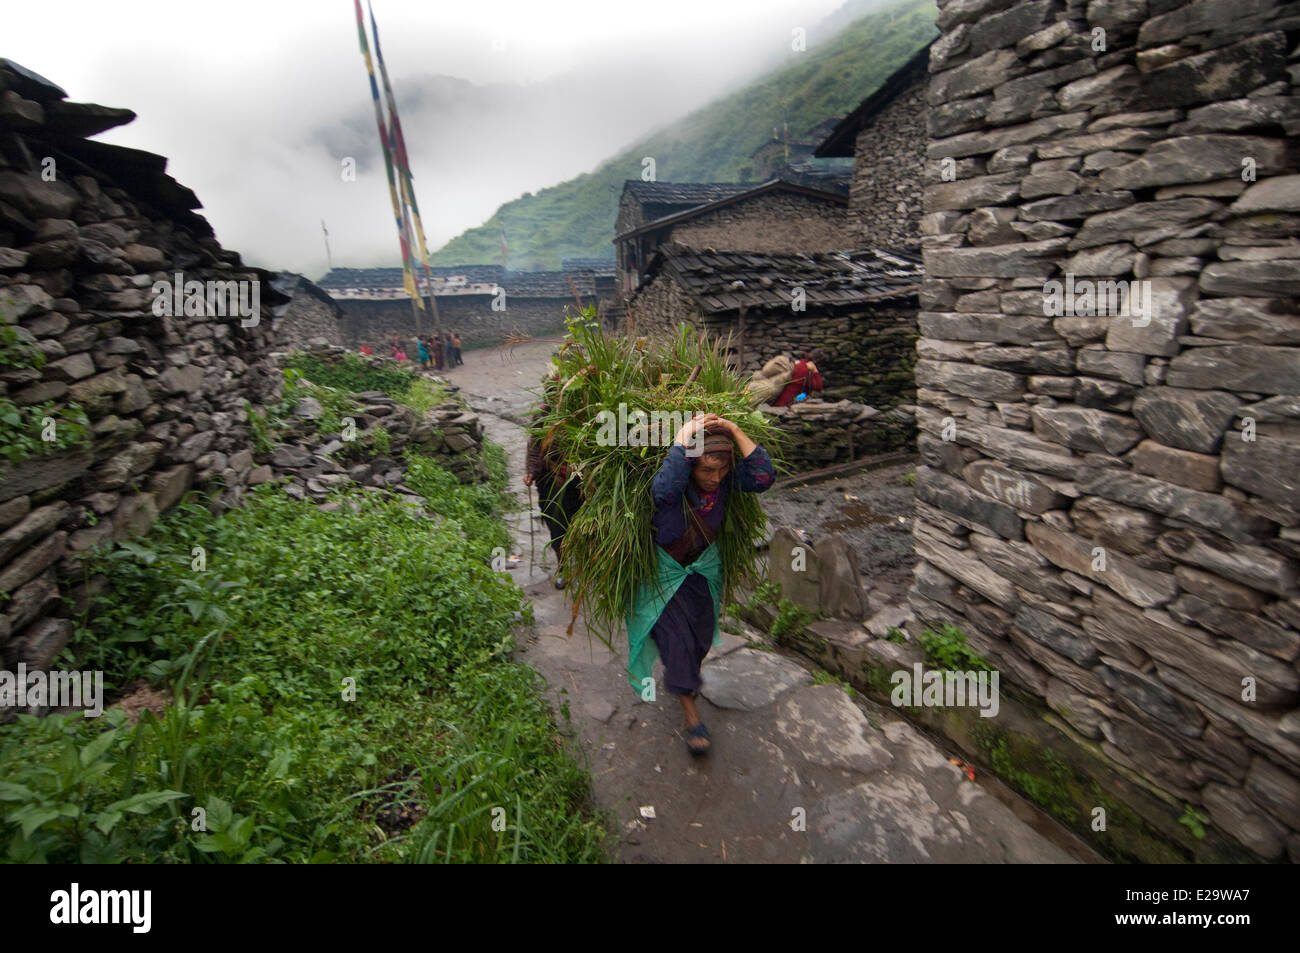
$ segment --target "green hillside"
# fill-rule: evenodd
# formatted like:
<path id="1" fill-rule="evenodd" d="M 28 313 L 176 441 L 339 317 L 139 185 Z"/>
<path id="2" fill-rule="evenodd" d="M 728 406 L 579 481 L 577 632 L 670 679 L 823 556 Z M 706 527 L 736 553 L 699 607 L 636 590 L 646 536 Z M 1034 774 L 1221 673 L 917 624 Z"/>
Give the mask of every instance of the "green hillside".
<path id="1" fill-rule="evenodd" d="M 502 227 L 508 238 L 510 268 L 525 270 L 554 270 L 566 257 L 611 257 L 614 219 L 624 180 L 640 178 L 642 156 L 654 156 L 658 181 L 745 181 L 752 178 L 751 154 L 766 140 L 785 113 L 792 137 L 830 116 L 847 114 L 937 33 L 935 0 L 906 0 L 889 10 L 858 19 L 835 37 L 794 57 L 792 63 L 660 130 L 600 165 L 595 171 L 503 204 L 483 226 L 467 230 L 432 255 L 433 265 L 482 264 L 499 263 Z"/>

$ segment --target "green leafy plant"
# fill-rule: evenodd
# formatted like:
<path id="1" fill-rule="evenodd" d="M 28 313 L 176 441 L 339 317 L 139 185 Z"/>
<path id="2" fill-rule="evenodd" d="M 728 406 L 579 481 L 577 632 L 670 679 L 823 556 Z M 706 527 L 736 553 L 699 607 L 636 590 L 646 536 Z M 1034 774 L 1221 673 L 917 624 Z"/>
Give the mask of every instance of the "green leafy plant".
<path id="1" fill-rule="evenodd" d="M 449 395 L 442 385 L 428 376 L 412 376 L 407 386 L 391 396 L 415 410 L 419 415 L 423 416 L 433 409 L 449 400 Z"/>
<path id="2" fill-rule="evenodd" d="M 7 398 L 0 397 L 0 459 L 17 462 L 38 456 L 88 445 L 90 423 L 84 410 L 76 403 L 63 406 L 50 402 L 22 407 Z M 45 440 L 47 432 L 54 436 L 52 440 Z"/>
<path id="3" fill-rule="evenodd" d="M 26 330 L 21 332 L 13 326 L 0 321 L 0 368 L 30 368 L 43 369 L 48 357 L 30 337 Z"/>
<path id="4" fill-rule="evenodd" d="M 284 368 L 317 385 L 346 393 L 358 393 L 378 391 L 403 402 L 408 390 L 414 385 L 416 375 L 395 365 L 371 364 L 355 353 L 347 352 L 336 360 L 328 361 L 320 357 L 303 353 L 291 353 L 283 362 Z"/>
<path id="5" fill-rule="evenodd" d="M 28 715 L 19 716 L 17 727 L 0 735 L 0 762 L 6 763 L 9 780 L 0 783 L 0 822 L 14 830 L 7 847 L 7 860 L 20 863 L 68 861 L 99 864 L 112 859 L 127 846 L 119 826 L 128 815 L 146 816 L 185 796 L 181 791 L 165 789 L 129 793 L 119 798 L 101 793 L 131 774 L 134 734 L 121 711 L 110 711 L 104 716 L 109 728 L 93 730 L 80 713 L 49 716 L 43 719 Z M 38 761 L 22 757 L 34 739 L 39 743 L 42 756 Z"/>
<path id="6" fill-rule="evenodd" d="M 884 638 L 889 641 L 901 644 L 908 642 L 905 632 L 901 628 L 891 626 L 888 629 Z"/>
<path id="7" fill-rule="evenodd" d="M 531 611 L 517 587 L 490 568 L 491 546 L 510 539 L 499 518 L 502 482 L 466 486 L 426 457 L 415 459 L 411 476 L 437 516 L 431 521 L 403 504 L 357 490 L 339 491 L 342 507 L 331 512 L 263 486 L 249 494 L 243 507 L 216 516 L 197 503 L 174 507 L 146 539 L 85 558 L 85 572 L 114 579 L 86 633 L 64 655 L 68 668 L 100 667 L 120 687 L 128 673 L 153 677 L 170 700 L 161 718 L 146 710 L 134 726 L 123 724 L 120 710 L 69 724 L 80 750 L 110 723 L 121 728 L 102 755 L 108 769 L 87 783 L 81 834 L 66 819 L 44 818 L 29 839 L 8 814 L 28 805 L 61 808 L 74 801 L 10 790 L 0 802 L 0 840 L 13 860 L 185 863 L 282 862 L 587 862 L 601 859 L 605 821 L 592 807 L 589 777 L 562 745 L 535 671 L 510 660 L 517 614 Z M 0 763 L 39 768 L 59 756 L 60 738 L 30 718 L 0 732 Z M 151 792 L 184 793 L 163 803 L 122 801 Z M 106 836 L 93 821 L 115 811 L 123 814 Z M 206 570 L 196 570 L 189 557 L 195 544 L 207 551 Z M 36 792 L 26 775 L 6 774 L 6 781 Z M 345 697 L 349 683 L 363 704 Z"/>
<path id="8" fill-rule="evenodd" d="M 838 686 L 851 698 L 855 696 L 855 691 L 851 684 L 844 679 L 823 670 L 814 671 L 812 681 L 814 685 L 827 684 L 833 684 Z"/>
<path id="9" fill-rule="evenodd" d="M 269 413 L 265 410 L 257 407 L 245 400 L 244 405 L 248 418 L 255 451 L 260 454 L 270 453 L 274 449 L 275 443 Z"/>
<path id="10" fill-rule="evenodd" d="M 808 611 L 783 597 L 778 604 L 778 614 L 771 626 L 769 632 L 772 638 L 778 641 L 786 636 L 801 633 L 807 624 L 817 618 L 816 614 Z"/>
<path id="11" fill-rule="evenodd" d="M 938 667 L 955 671 L 993 671 L 988 662 L 967 646 L 965 633 L 949 623 L 943 623 L 938 632 L 928 628 L 921 633 L 918 640 L 927 657 Z"/>
<path id="12" fill-rule="evenodd" d="M 1205 824 L 1209 823 L 1209 818 L 1199 812 L 1189 804 L 1185 804 L 1183 815 L 1179 819 L 1179 823 L 1187 827 L 1198 840 L 1205 838 Z"/>

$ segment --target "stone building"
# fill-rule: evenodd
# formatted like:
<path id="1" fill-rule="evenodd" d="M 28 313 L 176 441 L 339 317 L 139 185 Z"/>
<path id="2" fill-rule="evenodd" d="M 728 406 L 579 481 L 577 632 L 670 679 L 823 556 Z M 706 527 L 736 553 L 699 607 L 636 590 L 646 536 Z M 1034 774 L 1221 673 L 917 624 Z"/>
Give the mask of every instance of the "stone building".
<path id="1" fill-rule="evenodd" d="M 953 121 L 939 111 L 929 111 L 925 98 L 930 53 L 927 45 L 887 79 L 852 112 L 832 129 L 812 155 L 820 158 L 853 157 L 854 164 L 849 195 L 849 215 L 853 245 L 920 250 L 920 218 L 927 124 L 932 134 L 944 134 Z"/>
<path id="2" fill-rule="evenodd" d="M 311 341 L 321 339 L 331 345 L 343 345 L 343 338 L 339 323 L 342 312 L 335 301 L 322 288 L 300 275 L 288 272 L 278 275 L 272 286 L 291 300 L 273 309 L 273 328 L 278 346 L 284 348 L 301 348 Z"/>
<path id="3" fill-rule="evenodd" d="M 1235 0 L 1068 1 L 939 0 L 941 37 L 931 46 L 926 100 L 931 116 L 927 161 L 956 169 L 955 181 L 927 180 L 924 189 L 924 279 L 916 371 L 919 436 L 913 608 L 928 623 L 954 622 L 1011 683 L 1042 700 L 1060 756 L 1124 788 L 1124 806 L 1193 856 L 1300 860 L 1300 312 L 1299 18 L 1293 5 Z M 1189 810 L 1208 819 L 1199 842 L 1179 821 Z M 1089 807 L 1078 805 L 1085 833 Z"/>
<path id="4" fill-rule="evenodd" d="M 830 176 L 817 177 L 792 174 L 754 186 L 738 185 L 626 182 L 615 232 L 618 269 L 623 295 L 628 299 L 642 282 L 658 247 L 673 240 L 698 248 L 713 247 L 765 252 L 810 252 L 829 251 L 850 246 L 846 217 L 847 183 Z"/>
<path id="5" fill-rule="evenodd" d="M 829 352 L 829 358 L 820 366 L 826 381 L 825 400 L 851 399 L 885 410 L 910 402 L 913 390 L 911 367 L 915 351 L 915 319 L 920 270 L 917 260 L 881 251 L 822 252 L 810 254 L 703 251 L 673 243 L 658 249 L 643 283 L 626 306 L 629 333 L 670 332 L 683 321 L 725 342 L 734 365 L 751 374 L 771 358 L 786 351 L 799 358 L 818 346 Z"/>
<path id="6" fill-rule="evenodd" d="M 464 349 L 499 345 L 511 332 L 546 338 L 564 333 L 564 309 L 601 305 L 597 282 L 604 288 L 608 303 L 613 278 L 606 263 L 604 275 L 597 275 L 595 265 L 584 265 L 571 272 L 509 272 L 497 264 L 430 268 L 442 330 L 458 332 Z M 395 334 L 404 340 L 409 355 L 416 328 L 410 299 L 403 288 L 401 268 L 343 269 L 335 268 L 318 283 L 341 308 L 340 328 L 344 345 L 354 349 L 366 344 L 379 353 L 387 354 Z M 425 334 L 434 333 L 432 314 L 421 311 L 421 326 Z"/>
<path id="7" fill-rule="evenodd" d="M 751 153 L 752 174 L 742 177 L 762 181 L 777 177 L 790 168 L 798 166 L 813 158 L 815 149 L 829 135 L 840 121 L 840 117 L 833 117 L 821 121 L 793 140 L 789 138 L 788 127 L 773 127 L 773 136 Z"/>

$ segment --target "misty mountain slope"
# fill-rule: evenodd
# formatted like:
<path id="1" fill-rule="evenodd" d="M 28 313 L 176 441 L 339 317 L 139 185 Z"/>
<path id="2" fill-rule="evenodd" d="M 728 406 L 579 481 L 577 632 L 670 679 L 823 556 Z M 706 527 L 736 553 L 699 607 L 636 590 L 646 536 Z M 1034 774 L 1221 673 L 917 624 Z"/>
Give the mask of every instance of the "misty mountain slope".
<path id="1" fill-rule="evenodd" d="M 654 157 L 658 181 L 745 181 L 752 178 L 752 154 L 786 118 L 792 139 L 828 117 L 845 115 L 938 33 L 933 23 L 938 12 L 932 0 L 906 0 L 889 9 L 857 19 L 837 35 L 792 56 L 789 65 L 660 129 L 600 165 L 596 170 L 504 204 L 481 226 L 467 230 L 430 256 L 435 265 L 499 263 L 503 227 L 508 240 L 510 268 L 528 270 L 557 270 L 563 257 L 612 257 L 613 225 L 624 180 L 641 177 L 643 156 Z"/>

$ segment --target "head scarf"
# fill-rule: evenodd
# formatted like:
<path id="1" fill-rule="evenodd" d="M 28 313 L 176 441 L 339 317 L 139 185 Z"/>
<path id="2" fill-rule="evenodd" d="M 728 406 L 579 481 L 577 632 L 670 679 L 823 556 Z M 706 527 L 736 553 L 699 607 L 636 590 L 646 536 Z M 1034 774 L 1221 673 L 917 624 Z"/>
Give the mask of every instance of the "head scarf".
<path id="1" fill-rule="evenodd" d="M 734 442 L 728 433 L 720 431 L 716 432 L 706 431 L 703 454 L 718 453 L 725 453 L 729 455 L 734 455 Z"/>

